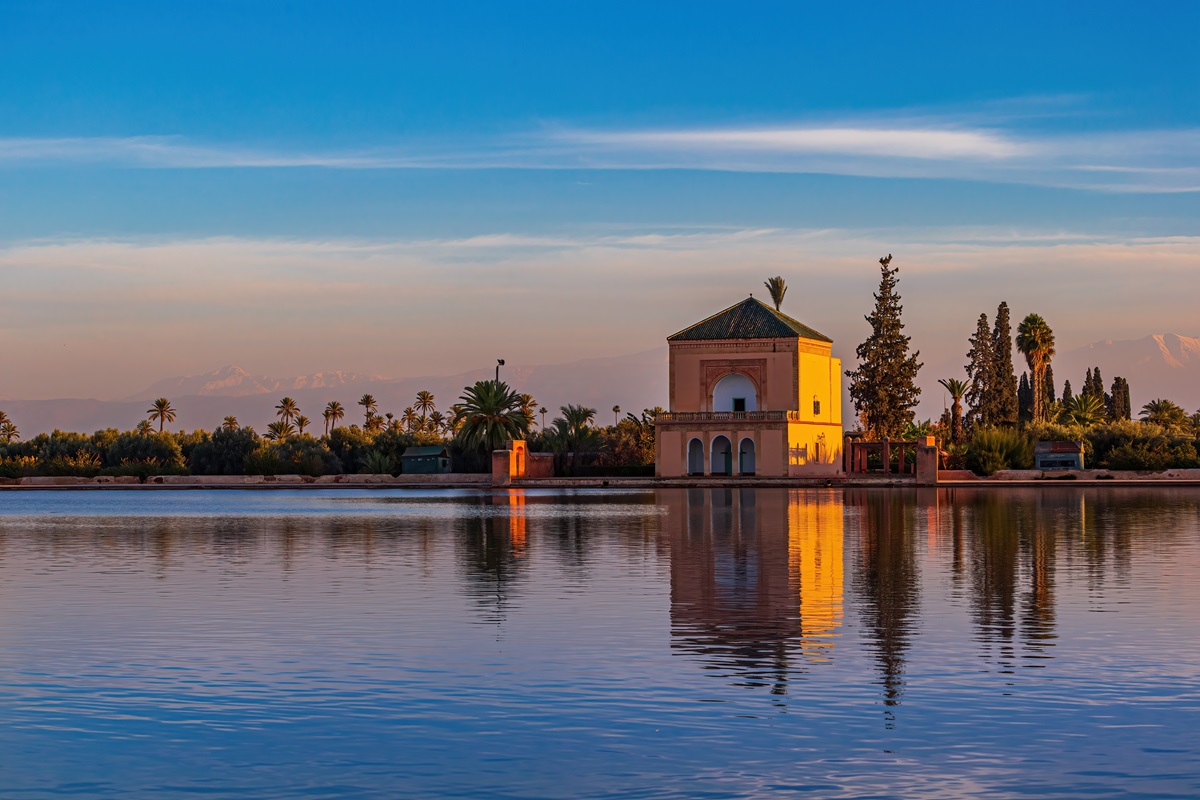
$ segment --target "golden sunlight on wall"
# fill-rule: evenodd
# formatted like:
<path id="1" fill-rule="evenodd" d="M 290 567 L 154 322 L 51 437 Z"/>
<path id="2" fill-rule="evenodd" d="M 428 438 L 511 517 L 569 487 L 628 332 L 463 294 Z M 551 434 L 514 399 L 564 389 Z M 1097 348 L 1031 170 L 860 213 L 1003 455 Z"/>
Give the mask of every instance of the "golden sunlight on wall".
<path id="1" fill-rule="evenodd" d="M 841 492 L 821 493 L 795 490 L 790 493 L 788 508 L 789 570 L 799 595 L 801 630 L 804 653 L 813 661 L 827 661 L 843 617 L 844 574 L 843 566 L 844 528 Z"/>

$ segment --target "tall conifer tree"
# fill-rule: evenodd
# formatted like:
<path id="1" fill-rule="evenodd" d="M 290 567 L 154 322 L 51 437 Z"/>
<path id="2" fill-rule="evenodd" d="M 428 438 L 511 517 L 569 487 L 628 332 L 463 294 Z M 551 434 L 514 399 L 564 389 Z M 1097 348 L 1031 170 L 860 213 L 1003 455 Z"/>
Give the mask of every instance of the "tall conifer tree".
<path id="1" fill-rule="evenodd" d="M 921 390 L 916 385 L 916 376 L 923 363 L 918 361 L 919 351 L 909 354 L 910 337 L 903 334 L 901 297 L 896 293 L 898 267 L 890 267 L 892 257 L 880 258 L 881 280 L 874 311 L 865 318 L 872 328 L 871 334 L 856 350 L 860 368 L 846 373 L 851 382 L 850 394 L 856 409 L 864 421 L 868 434 L 876 436 L 899 437 L 908 423 L 912 422 Z"/>
<path id="2" fill-rule="evenodd" d="M 993 333 L 994 373 L 992 400 L 994 412 L 994 424 L 1005 425 L 1015 424 L 1018 420 L 1019 412 L 1017 391 L 1018 385 L 1013 362 L 1013 343 L 1009 309 L 1006 302 L 1002 302 L 998 305 Z"/>
<path id="3" fill-rule="evenodd" d="M 1068 405 L 1073 398 L 1073 393 L 1071 384 L 1069 379 L 1064 381 L 1062 396 L 1061 401 L 1064 407 Z"/>
<path id="4" fill-rule="evenodd" d="M 1056 390 L 1053 373 L 1053 369 L 1051 365 L 1047 365 L 1046 369 L 1045 384 L 1045 397 L 1048 405 L 1056 402 Z"/>
<path id="5" fill-rule="evenodd" d="M 996 409 L 993 400 L 995 395 L 996 363 L 992 334 L 986 313 L 981 313 L 977 325 L 975 335 L 969 338 L 970 348 L 967 354 L 968 362 L 965 369 L 969 379 L 969 387 L 966 397 L 969 410 L 967 417 L 968 423 L 989 426 L 996 424 Z"/>
<path id="6" fill-rule="evenodd" d="M 1019 386 L 1017 394 L 1018 398 L 1018 413 L 1020 421 L 1027 422 L 1033 420 L 1033 393 L 1031 389 L 1027 373 L 1023 372 L 1020 377 Z"/>

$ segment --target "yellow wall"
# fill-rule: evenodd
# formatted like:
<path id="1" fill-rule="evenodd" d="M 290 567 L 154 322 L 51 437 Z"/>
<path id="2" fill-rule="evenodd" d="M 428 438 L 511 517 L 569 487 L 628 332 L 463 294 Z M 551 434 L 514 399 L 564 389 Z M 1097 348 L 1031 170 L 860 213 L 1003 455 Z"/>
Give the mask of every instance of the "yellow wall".
<path id="1" fill-rule="evenodd" d="M 842 467 L 843 436 L 840 424 L 824 424 L 823 423 L 789 423 L 788 428 L 789 449 L 788 454 L 788 475 L 796 477 L 825 477 L 840 474 Z"/>
<path id="2" fill-rule="evenodd" d="M 812 660 L 823 661 L 831 655 L 837 633 L 843 617 L 844 573 L 843 559 L 844 539 L 844 510 L 840 495 L 819 496 L 814 492 L 791 491 L 788 508 L 789 560 L 793 580 L 799 585 L 801 627 L 804 640 L 803 649 Z"/>

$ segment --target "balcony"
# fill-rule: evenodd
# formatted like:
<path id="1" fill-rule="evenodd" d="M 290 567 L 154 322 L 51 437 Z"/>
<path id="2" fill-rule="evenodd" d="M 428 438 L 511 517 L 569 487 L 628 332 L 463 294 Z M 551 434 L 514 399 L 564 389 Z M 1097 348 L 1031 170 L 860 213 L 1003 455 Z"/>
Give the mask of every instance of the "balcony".
<path id="1" fill-rule="evenodd" d="M 771 422 L 801 422 L 799 411 L 791 411 L 779 410 L 777 411 L 717 412 L 667 412 L 659 413 L 656 417 L 656 423 L 713 423 L 747 421 L 754 422 L 762 421 Z"/>

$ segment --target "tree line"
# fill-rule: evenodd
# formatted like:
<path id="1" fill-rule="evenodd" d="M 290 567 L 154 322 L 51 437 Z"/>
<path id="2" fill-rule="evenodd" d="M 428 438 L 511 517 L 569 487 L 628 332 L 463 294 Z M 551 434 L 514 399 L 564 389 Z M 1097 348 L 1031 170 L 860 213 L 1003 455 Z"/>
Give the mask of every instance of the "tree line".
<path id="1" fill-rule="evenodd" d="M 433 393 L 419 391 L 413 403 L 400 414 L 380 413 L 377 399 L 366 393 L 357 402 L 363 413 L 362 424 L 343 424 L 347 411 L 339 401 L 330 401 L 323 409 L 323 432 L 318 437 L 309 432 L 312 423 L 292 397 L 283 397 L 274 408 L 276 418 L 262 435 L 228 415 L 215 430 L 167 431 L 179 414 L 170 398 L 156 398 L 140 422 L 129 432 L 112 428 L 87 434 L 55 430 L 23 440 L 15 423 L 0 410 L 0 477 L 130 475 L 194 474 L 198 475 L 400 473 L 403 453 L 410 446 L 445 445 L 457 471 L 485 471 L 490 467 L 489 454 L 509 439 L 528 439 L 533 451 L 554 452 L 562 473 L 653 474 L 655 408 L 620 418 L 620 406 L 613 406 L 614 425 L 597 425 L 597 411 L 582 405 L 568 405 L 546 426 L 546 411 L 530 394 L 516 392 L 504 382 L 488 380 L 469 386 L 445 414 L 438 410 Z"/>
<path id="2" fill-rule="evenodd" d="M 939 379 L 951 402 L 940 420 L 917 422 L 915 411 L 921 392 L 915 380 L 923 365 L 904 330 L 897 268 L 889 255 L 880 259 L 881 277 L 873 311 L 865 317 L 872 331 L 856 351 L 859 367 L 848 371 L 850 394 L 858 416 L 858 433 L 871 438 L 913 439 L 921 435 L 937 435 L 949 466 L 970 466 L 980 472 L 1031 467 L 1035 440 L 1084 440 L 1086 464 L 1117 469 L 1156 469 L 1200 467 L 1200 410 L 1190 415 L 1176 403 L 1160 397 L 1142 406 L 1139 421 L 1133 422 L 1129 382 L 1117 375 L 1107 387 L 1099 367 L 1089 368 L 1077 394 L 1066 379 L 1058 398 L 1052 364 L 1056 346 L 1053 329 L 1041 315 L 1031 312 L 1018 323 L 1014 340 L 1008 303 L 1000 302 L 993 323 L 981 312 L 974 333 L 967 337 L 965 380 L 957 377 Z M 1014 343 L 1026 366 L 1018 379 L 1014 362 Z"/>

